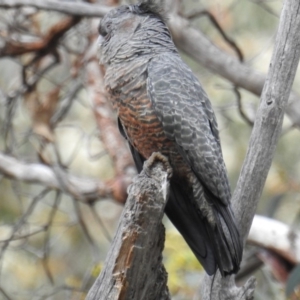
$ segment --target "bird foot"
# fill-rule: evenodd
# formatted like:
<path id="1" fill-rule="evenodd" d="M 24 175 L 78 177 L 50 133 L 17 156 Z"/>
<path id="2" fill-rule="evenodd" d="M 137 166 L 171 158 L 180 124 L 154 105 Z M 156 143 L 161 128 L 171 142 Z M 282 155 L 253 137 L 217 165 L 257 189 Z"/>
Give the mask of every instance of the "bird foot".
<path id="1" fill-rule="evenodd" d="M 168 178 L 169 180 L 172 176 L 173 175 L 173 171 L 169 162 L 168 158 L 163 155 L 159 152 L 153 152 L 149 159 L 145 161 L 144 166 L 144 170 L 149 177 L 151 177 L 151 169 L 155 168 L 158 163 L 162 163 L 164 168 L 167 173 Z"/>

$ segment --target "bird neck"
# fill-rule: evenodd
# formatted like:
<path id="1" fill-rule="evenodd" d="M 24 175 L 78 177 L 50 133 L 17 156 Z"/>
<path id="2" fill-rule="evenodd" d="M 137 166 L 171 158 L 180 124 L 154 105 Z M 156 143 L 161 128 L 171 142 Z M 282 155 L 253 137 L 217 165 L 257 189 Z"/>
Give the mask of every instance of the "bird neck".
<path id="1" fill-rule="evenodd" d="M 127 38 L 124 42 L 120 42 L 117 50 L 114 55 L 110 61 L 110 63 L 115 64 L 130 62 L 137 59 L 137 58 L 144 57 L 145 61 L 150 59 L 158 54 L 167 53 L 179 54 L 172 40 L 171 35 L 167 27 L 161 19 L 148 17 L 143 19 L 132 35 Z"/>

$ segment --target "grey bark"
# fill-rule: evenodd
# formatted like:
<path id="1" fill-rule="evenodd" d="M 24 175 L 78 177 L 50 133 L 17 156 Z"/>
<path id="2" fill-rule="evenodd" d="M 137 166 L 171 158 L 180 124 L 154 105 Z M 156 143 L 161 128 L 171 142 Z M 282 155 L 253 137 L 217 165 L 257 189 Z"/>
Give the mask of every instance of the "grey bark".
<path id="1" fill-rule="evenodd" d="M 238 222 L 241 228 L 241 232 L 245 240 L 249 232 L 253 217 L 267 177 L 281 131 L 284 112 L 298 66 L 300 54 L 300 4 L 299 0 L 285 0 L 280 19 L 279 27 L 275 43 L 275 48 L 273 53 L 267 78 L 262 94 L 260 103 L 246 156 L 232 201 Z"/>
<path id="2" fill-rule="evenodd" d="M 36 183 L 41 184 L 50 188 L 57 189 L 67 193 L 80 200 L 91 201 L 101 197 L 107 197 L 111 196 L 111 190 L 105 183 L 99 180 L 83 178 L 77 177 L 56 166 L 51 167 L 40 163 L 26 163 L 0 152 L 0 173 L 10 178 L 30 183 Z"/>
<path id="3" fill-rule="evenodd" d="M 261 195 L 271 164 L 282 127 L 284 112 L 298 65 L 300 54 L 300 4 L 299 0 L 286 0 L 283 7 L 280 19 L 279 27 L 275 43 L 275 48 L 272 57 L 270 67 L 265 86 L 262 93 L 260 105 L 257 113 L 253 130 L 251 136 L 247 153 L 237 185 L 233 195 L 232 202 L 235 215 L 245 243 L 256 210 L 258 201 Z M 253 299 L 254 287 L 254 281 L 252 277 L 243 288 L 239 288 L 235 287 L 233 277 L 221 278 L 218 273 L 215 278 L 206 276 L 203 283 L 202 300 L 216 299 L 220 300 L 231 299 Z"/>
<path id="4" fill-rule="evenodd" d="M 169 184 L 168 180 L 171 175 L 171 170 L 166 158 L 155 152 L 146 162 L 142 171 L 134 180 L 128 190 L 129 194 L 120 221 L 117 231 L 106 259 L 104 267 L 101 273 L 90 290 L 86 299 L 89 300 L 154 300 L 168 300 L 170 298 L 167 286 L 167 274 L 162 263 L 162 252 L 164 244 L 165 234 L 164 228 L 162 224 L 164 209 L 168 196 Z"/>
<path id="5" fill-rule="evenodd" d="M 107 6 L 101 5 L 97 5 L 78 2 L 74 3 L 73 1 L 67 2 L 66 1 L 50 0 L 0 0 L 0 7 L 5 8 L 17 8 L 27 6 L 34 7 L 38 9 L 50 10 L 78 16 L 89 17 L 101 17 L 105 15 L 112 8 Z"/>

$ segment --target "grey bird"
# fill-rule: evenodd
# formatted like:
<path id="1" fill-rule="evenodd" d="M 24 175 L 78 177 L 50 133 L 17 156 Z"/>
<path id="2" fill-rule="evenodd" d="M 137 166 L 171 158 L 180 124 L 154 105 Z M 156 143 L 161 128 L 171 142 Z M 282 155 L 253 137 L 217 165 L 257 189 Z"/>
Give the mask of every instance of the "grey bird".
<path id="1" fill-rule="evenodd" d="M 105 87 L 114 106 L 117 110 L 120 132 L 128 141 L 138 172 L 142 169 L 143 162 L 150 157 L 153 152 L 159 152 L 168 158 L 173 170 L 170 187 L 170 196 L 165 209 L 165 213 L 181 234 L 208 274 L 213 275 L 218 268 L 223 276 L 237 272 L 242 258 L 242 242 L 230 204 L 231 194 L 225 165 L 223 160 L 216 119 L 210 101 L 198 80 L 187 65 L 182 61 L 174 44 L 167 26 L 162 6 L 153 0 L 146 0 L 134 5 L 125 5 L 111 10 L 100 22 L 99 31 L 102 40 L 99 44 L 100 63 L 106 67 Z"/>

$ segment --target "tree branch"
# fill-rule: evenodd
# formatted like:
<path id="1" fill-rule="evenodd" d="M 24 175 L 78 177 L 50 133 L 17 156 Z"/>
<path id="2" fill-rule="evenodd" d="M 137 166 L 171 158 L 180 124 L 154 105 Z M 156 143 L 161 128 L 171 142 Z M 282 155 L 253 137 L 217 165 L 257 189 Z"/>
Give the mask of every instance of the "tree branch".
<path id="1" fill-rule="evenodd" d="M 255 216 L 249 233 L 248 242 L 255 244 L 264 248 L 272 250 L 281 255 L 286 259 L 295 264 L 300 262 L 300 237 L 298 232 L 294 231 L 285 224 L 275 220 L 260 216 Z M 55 171 L 48 166 L 41 164 L 32 164 L 21 162 L 14 158 L 1 153 L 0 154 L 0 173 L 17 180 L 22 180 L 25 182 L 41 184 L 49 188 L 62 189 L 62 187 L 59 183 Z M 80 195 L 87 200 L 99 197 L 108 197 L 114 194 L 113 186 L 110 186 L 103 182 L 96 180 L 76 177 L 65 173 L 62 175 L 65 177 L 64 181 L 69 183 L 68 191 L 72 194 Z"/>
<path id="2" fill-rule="evenodd" d="M 284 4 L 280 19 L 279 27 L 276 39 L 275 46 L 267 79 L 262 93 L 260 106 L 257 113 L 253 130 L 251 136 L 247 153 L 232 201 L 234 211 L 241 234 L 246 242 L 246 240 L 265 182 L 274 155 L 277 142 L 280 135 L 284 113 L 284 109 L 288 101 L 289 94 L 292 86 L 299 61 L 300 53 L 300 2 L 297 0 L 286 0 Z M 204 281 L 204 286 L 202 294 L 203 300 L 210 299 L 252 299 L 254 290 L 253 285 L 249 280 L 243 288 L 235 288 L 234 283 L 233 276 L 225 278 L 221 278 L 218 272 L 215 278 L 206 277 Z M 231 291 L 234 287 L 236 292 L 227 294 L 226 290 Z M 208 289 L 207 285 L 214 287 Z"/>
<path id="3" fill-rule="evenodd" d="M 213 44 L 202 32 L 191 27 L 189 21 L 173 11 L 170 15 L 168 24 L 172 34 L 172 36 L 177 47 L 188 55 L 211 71 L 227 79 L 235 85 L 243 88 L 259 96 L 261 93 L 266 79 L 266 75 L 251 68 L 234 57 L 223 51 Z M 300 97 L 296 93 L 292 92 L 289 99 L 289 104 L 286 108 L 286 112 L 293 123 L 294 124 L 300 126 Z M 172 5 L 172 1 L 169 0 L 168 7 Z"/>
<path id="4" fill-rule="evenodd" d="M 253 130 L 251 136 L 247 153 L 232 201 L 241 229 L 242 236 L 246 237 L 250 229 L 254 214 L 265 183 L 266 178 L 270 168 L 282 127 L 284 111 L 299 62 L 300 52 L 300 4 L 298 0 L 286 0 L 281 15 L 280 22 L 272 58 L 268 75 L 261 98 L 261 102 L 256 116 Z"/>
<path id="5" fill-rule="evenodd" d="M 46 165 L 34 163 L 28 163 L 22 162 L 10 156 L 4 154 L 0 152 L 0 173 L 1 173 L 8 177 L 30 183 L 38 183 L 50 188 L 61 190 L 70 194 L 76 198 L 87 201 L 91 201 L 101 197 L 111 197 L 113 191 L 111 186 L 99 180 L 81 178 L 68 174 L 63 170 L 56 167 L 52 168 Z"/>
<path id="6" fill-rule="evenodd" d="M 300 239 L 299 232 L 291 228 L 287 225 L 283 223 L 276 220 L 261 216 L 257 215 L 254 218 L 247 240 L 247 242 L 252 244 L 257 245 L 266 249 L 271 250 L 278 254 L 293 264 L 297 264 L 300 263 Z"/>
<path id="7" fill-rule="evenodd" d="M 59 22 L 52 26 L 42 40 L 33 42 L 21 43 L 14 41 L 8 41 L 2 49 L 0 49 L 0 57 L 8 56 L 12 57 L 32 52 L 36 52 L 35 56 L 31 63 L 36 62 L 40 58 L 55 50 L 59 41 L 62 37 L 68 30 L 80 22 L 80 18 L 76 17 L 67 17 Z"/>
<path id="8" fill-rule="evenodd" d="M 146 161 L 143 171 L 135 178 L 132 184 L 129 188 L 129 194 L 120 221 L 117 231 L 106 259 L 104 267 L 101 273 L 90 290 L 86 300 L 93 300 L 106 299 L 115 300 L 119 299 L 126 300 L 150 300 L 154 299 L 163 300 L 168 300 L 170 297 L 166 283 L 167 281 L 167 274 L 162 263 L 162 252 L 164 244 L 165 235 L 162 220 L 169 190 L 169 183 L 168 179 L 171 175 L 171 169 L 166 159 L 160 153 L 153 153 L 151 157 Z"/>
<path id="9" fill-rule="evenodd" d="M 33 7 L 39 9 L 55 11 L 67 14 L 76 16 L 89 17 L 103 17 L 112 8 L 107 6 L 102 5 L 98 5 L 78 2 L 74 3 L 74 1 L 66 2 L 68 1 L 48 0 L 0 0 L 0 8 L 17 8 L 26 6 Z"/>
<path id="10" fill-rule="evenodd" d="M 243 88 L 259 96 L 262 91 L 266 77 L 266 75 L 253 69 L 242 63 L 234 57 L 223 51 L 213 44 L 202 32 L 191 27 L 188 20 L 178 15 L 176 10 L 174 9 L 173 0 L 168 0 L 168 11 L 171 11 L 168 24 L 172 34 L 175 43 L 177 47 L 211 71 L 227 79 L 235 85 Z M 0 0 L 0 8 L 16 8 L 26 6 L 34 7 L 38 9 L 51 10 L 71 15 L 89 17 L 102 17 L 112 8 L 110 7 L 85 3 L 63 2 L 55 0 L 35 1 L 37 0 Z M 300 96 L 294 92 L 292 92 L 289 99 L 289 104 L 285 110 L 290 119 L 295 126 L 300 126 Z"/>

